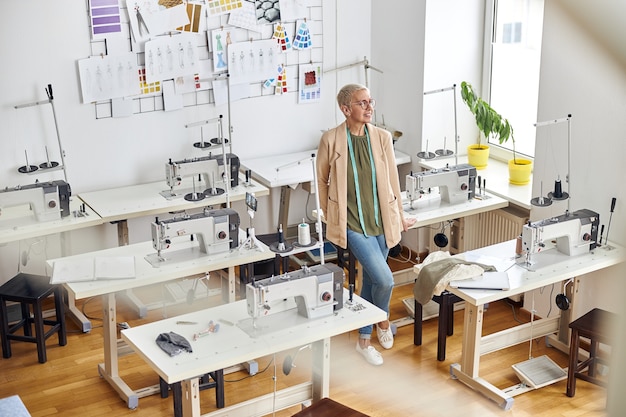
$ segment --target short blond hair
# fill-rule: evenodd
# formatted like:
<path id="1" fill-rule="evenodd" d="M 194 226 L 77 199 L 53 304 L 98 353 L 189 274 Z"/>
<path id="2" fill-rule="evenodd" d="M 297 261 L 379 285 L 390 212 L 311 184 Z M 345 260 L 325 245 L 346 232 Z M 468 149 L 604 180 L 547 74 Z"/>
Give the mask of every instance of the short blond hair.
<path id="1" fill-rule="evenodd" d="M 359 84 L 348 84 L 343 86 L 337 95 L 337 102 L 340 108 L 345 105 L 346 106 L 350 106 L 351 104 L 353 94 L 358 91 L 365 90 L 370 91 L 366 86 Z"/>

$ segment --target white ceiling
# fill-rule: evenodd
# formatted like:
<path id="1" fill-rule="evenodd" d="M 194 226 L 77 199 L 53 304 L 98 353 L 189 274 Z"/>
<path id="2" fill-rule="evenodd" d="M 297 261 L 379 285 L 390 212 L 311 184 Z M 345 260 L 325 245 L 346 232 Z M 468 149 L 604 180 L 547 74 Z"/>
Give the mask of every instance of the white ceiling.
<path id="1" fill-rule="evenodd" d="M 626 1 L 622 0 L 557 0 L 561 7 L 580 23 L 581 27 L 588 32 L 607 48 L 610 53 L 615 55 L 626 66 Z"/>

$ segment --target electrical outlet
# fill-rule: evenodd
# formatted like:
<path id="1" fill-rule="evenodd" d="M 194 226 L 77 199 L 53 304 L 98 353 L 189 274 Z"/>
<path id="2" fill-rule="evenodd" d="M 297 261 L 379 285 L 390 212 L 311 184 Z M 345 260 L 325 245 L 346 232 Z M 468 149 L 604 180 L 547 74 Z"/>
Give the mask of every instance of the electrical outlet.
<path id="1" fill-rule="evenodd" d="M 251 360 L 244 363 L 243 364 L 244 366 L 247 370 L 250 376 L 252 376 L 258 373 L 258 362 L 255 361 L 255 360 Z"/>

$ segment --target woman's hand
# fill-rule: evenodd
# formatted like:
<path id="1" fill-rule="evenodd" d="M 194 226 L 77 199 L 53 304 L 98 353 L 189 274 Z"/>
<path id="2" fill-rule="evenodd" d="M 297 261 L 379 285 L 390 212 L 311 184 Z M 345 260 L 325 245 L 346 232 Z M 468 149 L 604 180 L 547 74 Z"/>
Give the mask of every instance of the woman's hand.
<path id="1" fill-rule="evenodd" d="M 416 223 L 417 219 L 415 218 L 407 218 L 403 219 L 403 231 L 405 232 L 412 226 Z"/>

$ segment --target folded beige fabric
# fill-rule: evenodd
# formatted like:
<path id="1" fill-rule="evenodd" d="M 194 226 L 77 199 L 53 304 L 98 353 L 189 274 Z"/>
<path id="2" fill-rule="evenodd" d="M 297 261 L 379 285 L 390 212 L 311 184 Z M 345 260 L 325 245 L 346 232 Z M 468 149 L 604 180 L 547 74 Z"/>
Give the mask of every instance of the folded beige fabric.
<path id="1" fill-rule="evenodd" d="M 450 281 L 455 280 L 469 279 L 479 276 L 485 271 L 494 271 L 497 269 L 493 266 L 472 262 L 450 256 L 449 252 L 438 251 L 431 254 L 426 258 L 418 274 L 413 291 L 415 299 L 423 305 L 429 302 L 434 295 L 440 295 Z"/>

